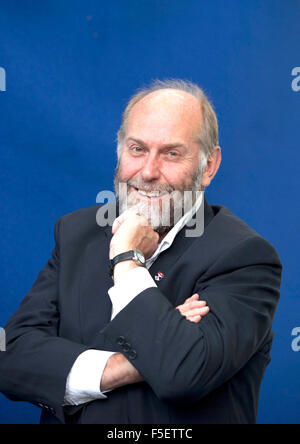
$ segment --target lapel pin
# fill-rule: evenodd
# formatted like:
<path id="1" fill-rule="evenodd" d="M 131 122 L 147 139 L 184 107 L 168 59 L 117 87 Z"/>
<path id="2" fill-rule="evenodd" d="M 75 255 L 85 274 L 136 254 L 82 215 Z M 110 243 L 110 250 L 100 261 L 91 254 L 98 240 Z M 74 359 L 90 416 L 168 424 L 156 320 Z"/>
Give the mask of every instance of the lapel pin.
<path id="1" fill-rule="evenodd" d="M 164 274 L 161 272 L 159 270 L 155 276 L 155 280 L 158 281 L 162 280 L 164 278 Z"/>

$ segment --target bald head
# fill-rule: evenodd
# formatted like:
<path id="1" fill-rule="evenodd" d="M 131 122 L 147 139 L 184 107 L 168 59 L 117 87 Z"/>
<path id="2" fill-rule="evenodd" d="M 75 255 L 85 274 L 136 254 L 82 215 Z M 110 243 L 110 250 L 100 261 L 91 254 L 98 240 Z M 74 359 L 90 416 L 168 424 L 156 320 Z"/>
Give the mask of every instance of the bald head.
<path id="1" fill-rule="evenodd" d="M 134 138 L 138 135 L 146 143 L 151 142 L 155 144 L 172 144 L 188 142 L 197 142 L 197 136 L 203 125 L 203 119 L 201 106 L 198 100 L 190 94 L 183 91 L 179 91 L 174 89 L 162 89 L 148 94 L 136 103 L 129 112 L 127 121 L 126 134 L 125 138 L 129 137 Z"/>

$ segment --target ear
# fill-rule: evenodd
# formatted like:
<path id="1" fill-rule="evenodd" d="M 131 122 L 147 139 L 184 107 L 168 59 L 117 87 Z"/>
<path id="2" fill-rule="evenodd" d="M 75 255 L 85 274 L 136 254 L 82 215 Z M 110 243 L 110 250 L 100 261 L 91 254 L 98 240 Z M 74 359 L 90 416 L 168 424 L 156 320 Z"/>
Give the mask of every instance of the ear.
<path id="1" fill-rule="evenodd" d="M 209 186 L 212 180 L 216 174 L 218 170 L 221 163 L 221 148 L 217 145 L 214 149 L 214 151 L 209 158 L 207 162 L 207 165 L 202 175 L 202 187 L 203 189 L 208 186 Z"/>

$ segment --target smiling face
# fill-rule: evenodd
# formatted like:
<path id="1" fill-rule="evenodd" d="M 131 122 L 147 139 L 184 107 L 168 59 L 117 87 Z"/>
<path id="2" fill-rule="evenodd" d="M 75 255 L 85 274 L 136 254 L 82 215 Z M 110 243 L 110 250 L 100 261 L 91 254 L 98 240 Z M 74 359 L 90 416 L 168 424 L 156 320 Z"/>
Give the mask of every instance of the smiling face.
<path id="1" fill-rule="evenodd" d="M 182 91 L 168 90 L 159 90 L 148 95 L 135 104 L 128 117 L 126 134 L 121 147 L 121 154 L 115 180 L 116 192 L 120 182 L 128 184 L 128 207 L 138 206 L 138 212 L 145 215 L 145 209 L 154 208 L 169 211 L 170 193 L 172 193 L 171 206 L 177 206 L 182 199 L 177 192 L 195 189 L 200 189 L 201 181 L 199 175 L 199 160 L 200 150 L 196 138 L 202 123 L 201 107 L 198 101 L 191 95 Z M 161 221 L 153 224 L 162 226 Z M 175 223 L 171 220 L 170 226 Z"/>

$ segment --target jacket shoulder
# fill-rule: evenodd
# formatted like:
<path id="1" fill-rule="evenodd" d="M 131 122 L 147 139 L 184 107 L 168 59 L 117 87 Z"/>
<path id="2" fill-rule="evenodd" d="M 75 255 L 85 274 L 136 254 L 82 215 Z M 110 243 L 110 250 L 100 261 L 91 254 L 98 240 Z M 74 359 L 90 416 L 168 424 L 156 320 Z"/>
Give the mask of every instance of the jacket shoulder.
<path id="1" fill-rule="evenodd" d="M 230 231 L 231 235 L 238 237 L 251 236 L 259 236 L 261 235 L 251 227 L 243 220 L 231 211 L 228 207 L 221 205 L 212 205 L 211 207 L 213 211 L 214 215 L 214 222 L 221 226 Z"/>
<path id="2" fill-rule="evenodd" d="M 100 205 L 94 205 L 96 206 L 91 206 L 86 208 L 82 208 L 64 215 L 59 219 L 62 223 L 67 224 L 77 222 L 81 222 L 82 224 L 86 223 L 87 224 L 95 223 L 96 221 L 96 216 L 97 212 L 100 207 Z"/>
<path id="3" fill-rule="evenodd" d="M 67 214 L 58 219 L 56 226 L 56 233 L 60 232 L 60 238 L 66 241 L 69 240 L 74 240 L 75 237 L 78 242 L 83 241 L 87 241 L 88 239 L 98 235 L 103 229 L 97 222 L 97 214 L 99 209 L 104 207 L 100 205 L 96 205 L 87 208 L 83 208 Z"/>
<path id="4" fill-rule="evenodd" d="M 275 261 L 280 263 L 280 259 L 275 248 L 268 240 L 263 237 L 238 216 L 233 213 L 230 209 L 225 206 L 219 205 L 212 205 L 212 209 L 214 213 L 214 217 L 211 224 L 214 232 L 218 234 L 218 238 L 223 240 L 229 250 L 235 249 L 237 247 L 245 247 L 262 252 L 264 251 L 266 255 L 275 259 Z"/>

